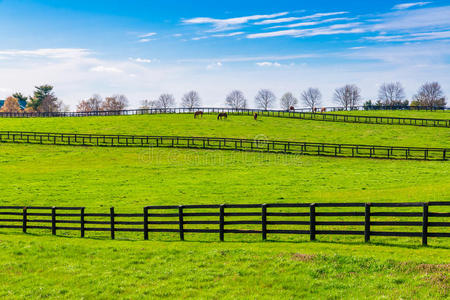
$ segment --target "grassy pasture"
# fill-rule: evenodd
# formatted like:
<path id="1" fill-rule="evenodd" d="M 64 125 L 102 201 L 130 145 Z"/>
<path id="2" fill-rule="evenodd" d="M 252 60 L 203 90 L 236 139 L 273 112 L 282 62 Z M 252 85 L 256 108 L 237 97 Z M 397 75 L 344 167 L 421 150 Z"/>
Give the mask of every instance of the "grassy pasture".
<path id="1" fill-rule="evenodd" d="M 446 120 L 450 119 L 450 110 L 443 111 L 443 110 L 436 111 L 412 110 L 411 111 L 407 110 L 370 110 L 366 111 L 339 111 L 333 112 L 331 111 L 326 113 L 333 114 L 345 114 L 349 115 L 372 116 L 393 117 L 410 118 L 436 119 L 442 119 Z"/>
<path id="2" fill-rule="evenodd" d="M 150 241 L 142 241 L 141 234 L 116 233 L 117 241 L 108 241 L 108 233 L 87 233 L 87 239 L 75 238 L 80 234 L 58 231 L 59 237 L 52 237 L 48 231 L 30 230 L 31 234 L 25 235 L 9 230 L 0 229 L 0 298 L 7 298 L 155 298 L 249 298 L 253 299 L 296 298 L 326 299 L 361 298 L 375 299 L 380 298 L 447 299 L 450 291 L 449 272 L 450 240 L 429 238 L 430 247 L 420 247 L 420 238 L 372 238 L 372 244 L 361 243 L 363 237 L 318 236 L 318 242 L 309 242 L 307 237 L 268 235 L 269 241 L 263 243 L 260 236 L 226 234 L 224 243 L 219 243 L 216 234 L 186 234 L 186 242 L 179 242 L 177 234 L 150 234 Z M 140 212 L 144 205 L 244 203 L 450 201 L 450 169 L 447 162 L 403 161 L 316 157 L 223 151 L 199 151 L 183 149 L 149 149 L 0 144 L 0 204 L 5 205 L 86 206 L 88 211 L 107 212 L 111 205 L 119 212 Z M 164 135 L 199 135 L 252 138 L 261 135 L 276 139 L 324 141 L 348 143 L 389 144 L 421 146 L 449 146 L 449 130 L 445 128 L 352 124 L 266 118 L 256 122 L 246 117 L 232 117 L 227 121 L 220 122 L 209 116 L 194 121 L 191 115 L 155 115 L 88 118 L 0 119 L 0 130 L 18 130 L 93 133 L 123 133 Z"/>
<path id="3" fill-rule="evenodd" d="M 61 118 L 6 118 L 0 119 L 0 130 L 5 130 L 77 133 L 118 134 L 202 136 L 220 137 L 249 138 L 317 142 L 366 144 L 395 146 L 442 147 L 450 147 L 450 130 L 446 128 L 437 128 L 395 125 L 356 124 L 335 122 L 311 121 L 270 117 L 264 117 L 257 121 L 250 116 L 230 116 L 228 120 L 218 121 L 214 115 L 206 115 L 201 119 L 194 120 L 192 114 L 178 114 L 174 115 L 155 115 Z"/>

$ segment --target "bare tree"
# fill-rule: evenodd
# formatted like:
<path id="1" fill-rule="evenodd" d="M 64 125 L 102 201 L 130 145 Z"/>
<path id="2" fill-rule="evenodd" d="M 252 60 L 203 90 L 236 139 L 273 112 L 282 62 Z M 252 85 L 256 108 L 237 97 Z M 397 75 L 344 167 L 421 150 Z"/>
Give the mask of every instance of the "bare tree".
<path id="1" fill-rule="evenodd" d="M 308 88 L 308 89 L 302 92 L 301 95 L 301 99 L 304 105 L 312 109 L 317 107 L 321 105 L 321 101 L 322 95 L 319 89 L 315 88 Z"/>
<path id="2" fill-rule="evenodd" d="M 255 102 L 258 108 L 262 108 L 263 110 L 267 110 L 272 107 L 274 103 L 276 100 L 276 98 L 273 92 L 267 89 L 263 89 L 259 90 L 255 98 Z"/>
<path id="3" fill-rule="evenodd" d="M 160 108 L 157 100 L 143 100 L 142 99 L 140 108 L 143 109 L 153 109 Z"/>
<path id="4" fill-rule="evenodd" d="M 5 100 L 3 105 L 1 109 L 0 108 L 0 112 L 7 112 L 9 113 L 20 112 L 21 110 L 18 100 L 14 97 L 10 96 Z"/>
<path id="5" fill-rule="evenodd" d="M 80 112 L 85 112 L 100 111 L 102 108 L 103 100 L 101 96 L 97 94 L 94 94 L 93 96 L 86 100 L 81 100 L 77 106 L 77 111 Z"/>
<path id="6" fill-rule="evenodd" d="M 406 97 L 405 98 L 405 93 L 401 83 L 397 82 L 393 83 L 384 83 L 379 89 L 378 95 L 378 99 L 383 105 L 390 106 L 394 106 L 402 104 Z"/>
<path id="7" fill-rule="evenodd" d="M 175 99 L 173 95 L 169 94 L 161 94 L 158 99 L 158 106 L 166 111 L 169 108 L 174 106 L 175 104 Z"/>
<path id="8" fill-rule="evenodd" d="M 361 99 L 360 89 L 355 85 L 345 85 L 344 87 L 338 88 L 335 90 L 334 95 L 334 101 L 345 108 L 345 110 L 348 110 L 348 108 L 352 108 L 356 106 L 360 103 Z"/>
<path id="9" fill-rule="evenodd" d="M 421 106 L 440 106 L 438 107 L 446 106 L 446 98 L 440 85 L 438 82 L 433 82 L 429 83 L 427 82 L 421 86 L 417 94 L 412 98 L 414 99 L 413 104 Z"/>
<path id="10" fill-rule="evenodd" d="M 108 111 L 117 111 L 124 110 L 128 105 L 128 100 L 126 96 L 124 95 L 118 94 L 110 97 L 106 97 L 104 102 L 102 103 L 101 110 Z"/>
<path id="11" fill-rule="evenodd" d="M 191 109 L 197 107 L 199 107 L 201 104 L 200 96 L 199 96 L 198 92 L 194 91 L 191 91 L 183 95 L 181 102 L 181 105 L 182 107 Z"/>
<path id="12" fill-rule="evenodd" d="M 247 101 L 244 96 L 244 95 L 241 91 L 237 90 L 235 90 L 228 94 L 225 100 L 225 104 L 230 107 L 234 109 L 242 109 L 247 107 Z"/>
<path id="13" fill-rule="evenodd" d="M 287 92 L 281 97 L 280 102 L 280 107 L 281 105 L 282 109 L 289 110 L 291 106 L 294 106 L 298 104 L 298 100 L 291 92 Z"/>

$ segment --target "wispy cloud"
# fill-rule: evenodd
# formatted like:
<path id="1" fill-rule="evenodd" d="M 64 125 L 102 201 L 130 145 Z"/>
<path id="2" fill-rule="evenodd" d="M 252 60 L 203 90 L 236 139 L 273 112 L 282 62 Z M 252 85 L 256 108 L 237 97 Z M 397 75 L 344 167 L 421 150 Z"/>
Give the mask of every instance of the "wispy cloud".
<path id="1" fill-rule="evenodd" d="M 120 73 L 124 72 L 120 69 L 115 67 L 111 67 L 100 65 L 101 66 L 97 66 L 90 69 L 90 71 L 94 72 L 107 73 Z"/>
<path id="2" fill-rule="evenodd" d="M 230 32 L 232 33 L 222 34 L 217 34 L 211 35 L 214 37 L 231 37 L 241 35 L 245 33 L 243 32 Z"/>
<path id="3" fill-rule="evenodd" d="M 395 10 L 402 10 L 411 8 L 413 7 L 422 6 L 432 3 L 430 2 L 415 2 L 413 3 L 405 3 L 396 5 L 392 8 Z"/>
<path id="4" fill-rule="evenodd" d="M 224 65 L 220 62 L 216 62 L 209 64 L 207 67 L 208 70 L 211 70 L 220 68 Z"/>
<path id="5" fill-rule="evenodd" d="M 260 67 L 281 67 L 281 64 L 277 62 L 257 62 L 256 65 Z"/>
<path id="6" fill-rule="evenodd" d="M 330 23 L 341 21 L 344 21 L 355 20 L 355 18 L 330 18 L 332 19 L 327 19 L 319 21 L 315 21 L 303 22 L 291 24 L 275 26 L 270 27 L 269 29 L 284 28 L 293 28 L 302 27 L 313 26 L 321 24 Z"/>
<path id="7" fill-rule="evenodd" d="M 157 33 L 153 32 L 148 32 L 150 33 L 146 33 L 138 36 L 140 38 L 146 38 L 151 37 L 157 35 Z"/>
<path id="8" fill-rule="evenodd" d="M 140 63 L 151 63 L 152 61 L 151 59 L 137 58 L 131 58 L 130 56 L 129 60 L 132 61 Z"/>
<path id="9" fill-rule="evenodd" d="M 288 18 L 283 18 L 271 19 L 258 22 L 254 23 L 256 25 L 266 25 L 271 24 L 286 23 L 294 21 L 299 20 L 299 17 L 286 17 Z"/>
<path id="10" fill-rule="evenodd" d="M 292 60 L 301 59 L 314 58 L 319 56 L 316 54 L 310 54 L 307 53 L 303 54 L 283 55 L 261 56 L 238 56 L 234 57 L 208 58 L 183 59 L 178 61 L 179 62 L 191 63 L 206 62 L 218 62 L 216 61 L 225 62 L 254 62 L 277 61 Z"/>
<path id="11" fill-rule="evenodd" d="M 387 42 L 402 42 L 421 41 L 432 40 L 445 39 L 449 39 L 450 37 L 450 31 L 443 31 L 441 32 L 434 32 L 418 33 L 403 35 L 381 35 L 373 37 L 367 37 L 368 40 L 382 41 Z"/>
<path id="12" fill-rule="evenodd" d="M 90 54 L 90 50 L 79 48 L 41 48 L 43 49 L 25 50 L 0 50 L 0 56 L 5 57 L 40 57 L 60 59 L 71 59 L 86 56 Z"/>
<path id="13" fill-rule="evenodd" d="M 280 13 L 271 14 L 263 15 L 254 15 L 234 18 L 222 19 L 218 19 L 206 17 L 200 17 L 184 20 L 183 19 L 182 23 L 187 24 L 210 24 L 214 27 L 212 31 L 222 31 L 229 30 L 237 28 L 241 25 L 248 23 L 250 21 L 265 19 L 270 19 L 280 17 L 288 14 L 288 12 L 282 12 Z"/>
<path id="14" fill-rule="evenodd" d="M 339 11 L 341 12 L 336 12 L 322 13 L 318 13 L 311 15 L 300 17 L 297 19 L 300 20 L 315 19 L 324 17 L 331 16 L 347 14 L 349 12 L 343 11 Z"/>

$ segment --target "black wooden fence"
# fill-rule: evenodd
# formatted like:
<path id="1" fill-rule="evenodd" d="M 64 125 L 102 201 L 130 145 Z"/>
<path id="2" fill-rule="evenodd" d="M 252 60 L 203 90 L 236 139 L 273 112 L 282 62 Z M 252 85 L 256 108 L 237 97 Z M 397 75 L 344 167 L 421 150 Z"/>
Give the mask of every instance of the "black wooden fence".
<path id="1" fill-rule="evenodd" d="M 76 117 L 99 116 L 134 115 L 157 114 L 178 114 L 193 113 L 194 111 L 201 110 L 206 114 L 215 114 L 221 112 L 226 112 L 232 115 L 252 115 L 256 113 L 262 116 L 322 121 L 355 123 L 376 124 L 399 125 L 405 125 L 431 127 L 450 127 L 450 119 L 409 118 L 393 117 L 368 116 L 322 113 L 314 113 L 302 111 L 267 110 L 253 109 L 212 108 L 204 107 L 195 109 L 181 108 L 153 109 L 139 109 L 131 110 L 109 111 L 73 112 L 47 112 L 25 113 L 14 113 L 0 112 L 0 117 L 19 117 L 23 118 L 34 117 Z"/>
<path id="2" fill-rule="evenodd" d="M 0 229 L 20 229 L 25 233 L 35 229 L 50 230 L 54 236 L 59 231 L 79 231 L 82 238 L 89 232 L 109 232 L 112 240 L 118 232 L 141 232 L 146 241 L 152 233 L 178 233 L 180 240 L 184 240 L 185 234 L 196 233 L 218 234 L 220 241 L 224 240 L 225 234 L 259 234 L 265 241 L 269 235 L 309 235 L 310 240 L 315 240 L 317 235 L 351 235 L 364 236 L 364 241 L 368 242 L 373 237 L 381 236 L 390 237 L 417 237 L 422 239 L 422 244 L 427 245 L 429 237 L 450 237 L 450 211 L 449 213 L 450 201 L 442 202 L 408 203 L 325 203 L 265 204 L 231 204 L 213 205 L 147 206 L 139 213 L 117 213 L 112 206 L 108 213 L 90 213 L 83 207 L 74 207 L 0 206 Z M 434 207 L 447 208 L 446 212 L 435 211 Z M 330 217 L 339 219 L 329 221 Z"/>
<path id="3" fill-rule="evenodd" d="M 156 147 L 202 149 L 230 150 L 241 151 L 298 154 L 307 155 L 345 157 L 426 160 L 449 160 L 450 149 L 442 148 L 434 148 L 412 147 L 345 144 L 264 140 L 230 138 L 208 137 L 159 136 L 108 135 L 86 134 L 54 133 L 7 131 L 0 131 L 0 142 L 60 145 L 118 147 Z"/>

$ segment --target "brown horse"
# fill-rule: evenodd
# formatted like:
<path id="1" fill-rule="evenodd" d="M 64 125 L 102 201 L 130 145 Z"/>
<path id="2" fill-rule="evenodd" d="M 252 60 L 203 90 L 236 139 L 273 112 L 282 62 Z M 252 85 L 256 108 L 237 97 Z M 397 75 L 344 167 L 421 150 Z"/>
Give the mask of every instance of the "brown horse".
<path id="1" fill-rule="evenodd" d="M 289 110 L 294 111 L 295 110 L 294 106 L 290 106 L 289 109 Z"/>
<path id="2" fill-rule="evenodd" d="M 227 115 L 228 116 L 226 112 L 221 112 L 223 113 L 219 113 L 217 119 L 217 120 L 225 118 L 226 119 L 227 119 Z"/>
<path id="3" fill-rule="evenodd" d="M 326 112 L 326 108 L 324 107 L 321 108 L 321 113 L 322 113 Z"/>
<path id="4" fill-rule="evenodd" d="M 256 113 L 254 113 L 254 120 L 256 121 L 258 117 L 258 114 Z"/>
<path id="5" fill-rule="evenodd" d="M 203 111 L 196 111 L 194 114 L 194 118 L 198 118 L 196 117 L 199 116 L 203 117 Z"/>

